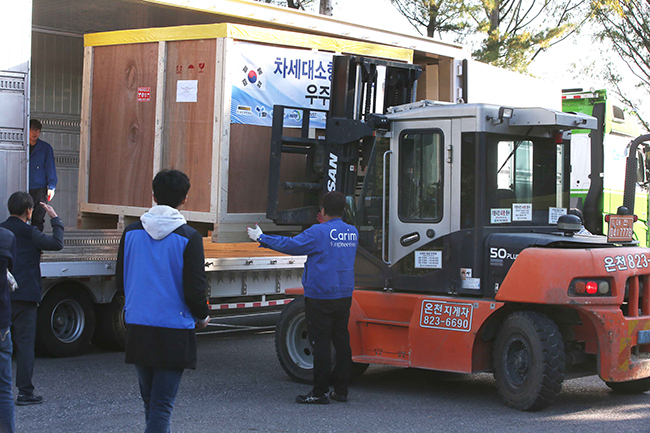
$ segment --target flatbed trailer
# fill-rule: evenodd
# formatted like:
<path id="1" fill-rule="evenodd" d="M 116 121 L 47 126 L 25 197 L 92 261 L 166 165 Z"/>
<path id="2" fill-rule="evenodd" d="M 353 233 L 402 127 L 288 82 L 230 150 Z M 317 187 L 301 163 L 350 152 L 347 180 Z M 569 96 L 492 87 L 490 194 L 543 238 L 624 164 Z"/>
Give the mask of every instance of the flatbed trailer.
<path id="1" fill-rule="evenodd" d="M 41 265 L 43 281 L 43 300 L 38 310 L 37 331 L 37 348 L 41 353 L 53 356 L 74 356 L 82 352 L 90 341 L 102 347 L 120 350 L 124 347 L 125 329 L 123 313 L 124 294 L 117 290 L 115 280 L 115 266 L 121 231 L 115 230 L 73 230 L 65 233 L 64 250 L 57 252 L 45 252 Z M 282 306 L 292 300 L 284 293 L 286 289 L 300 287 L 305 257 L 288 256 L 260 247 L 255 243 L 213 243 L 210 238 L 204 238 L 205 266 L 208 283 L 207 293 L 211 317 L 244 312 L 249 313 Z"/>

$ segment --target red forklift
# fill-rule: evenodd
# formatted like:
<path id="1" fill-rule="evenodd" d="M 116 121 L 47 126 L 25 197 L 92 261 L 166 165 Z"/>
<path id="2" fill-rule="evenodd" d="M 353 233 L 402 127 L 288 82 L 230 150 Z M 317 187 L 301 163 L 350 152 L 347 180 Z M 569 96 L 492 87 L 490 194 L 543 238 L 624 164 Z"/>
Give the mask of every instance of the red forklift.
<path id="1" fill-rule="evenodd" d="M 615 215 L 608 215 L 609 236 L 581 235 L 582 221 L 569 212 L 570 130 L 597 128 L 595 117 L 540 108 L 509 107 L 484 104 L 445 104 L 429 101 L 412 102 L 420 67 L 359 57 L 337 56 L 334 62 L 331 104 L 325 132 L 309 129 L 310 109 L 275 106 L 267 217 L 278 223 L 307 227 L 316 223 L 319 196 L 334 189 L 345 193 L 348 203 L 347 222 L 356 226 L 361 236 L 355 264 L 355 287 L 349 325 L 355 374 L 362 374 L 370 363 L 462 373 L 493 372 L 500 397 L 507 406 L 521 410 L 537 410 L 553 404 L 565 379 L 598 374 L 614 392 L 638 393 L 650 390 L 650 250 L 640 248 L 632 238 L 638 146 L 650 138 L 643 135 L 629 144 L 624 204 Z M 301 289 L 295 289 L 296 298 L 284 308 L 276 330 L 276 350 L 283 369 L 293 379 L 306 383 L 312 381 L 312 355 L 307 333 Z M 282 154 L 304 154 L 306 164 L 305 178 L 290 182 L 279 182 Z M 285 109 L 304 110 L 301 137 L 284 135 L 283 120 Z M 304 207 L 278 210 L 279 197 L 287 192 L 303 194 Z"/>

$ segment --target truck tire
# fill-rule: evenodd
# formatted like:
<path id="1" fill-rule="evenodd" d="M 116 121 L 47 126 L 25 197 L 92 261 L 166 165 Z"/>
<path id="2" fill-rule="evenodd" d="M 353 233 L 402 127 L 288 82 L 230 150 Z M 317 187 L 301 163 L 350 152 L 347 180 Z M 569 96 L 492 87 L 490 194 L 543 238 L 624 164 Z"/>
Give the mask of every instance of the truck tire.
<path id="1" fill-rule="evenodd" d="M 95 329 L 95 314 L 93 304 L 90 298 L 82 289 L 67 287 L 53 288 L 47 293 L 38 309 L 37 322 L 36 345 L 39 353 L 49 356 L 58 357 L 68 357 L 80 355 L 88 345 Z"/>
<path id="2" fill-rule="evenodd" d="M 617 393 L 626 394 L 637 394 L 645 392 L 650 390 L 650 378 L 644 378 L 630 381 L 622 382 L 605 382 L 608 387 L 613 391 Z"/>
<path id="3" fill-rule="evenodd" d="M 124 318 L 124 307 L 125 299 L 124 295 L 116 292 L 111 303 L 98 305 L 96 309 L 97 321 L 95 331 L 92 338 L 92 343 L 97 346 L 105 349 L 119 351 L 124 351 L 125 347 L 126 334 L 126 330 Z"/>
<path id="4" fill-rule="evenodd" d="M 531 310 L 511 313 L 502 324 L 497 336 L 493 351 L 494 373 L 498 392 L 505 405 L 522 411 L 532 411 L 544 408 L 552 404 L 561 390 L 565 369 L 565 356 L 563 340 L 556 324 L 546 315 Z"/>
<path id="5" fill-rule="evenodd" d="M 283 309 L 276 327 L 275 340 L 276 354 L 282 367 L 289 377 L 298 382 L 309 384 L 313 384 L 313 357 L 312 348 L 307 333 L 307 325 L 305 317 L 305 307 L 304 296 L 296 298 Z M 363 374 L 370 365 L 361 363 L 353 363 L 351 377 L 355 378 Z"/>

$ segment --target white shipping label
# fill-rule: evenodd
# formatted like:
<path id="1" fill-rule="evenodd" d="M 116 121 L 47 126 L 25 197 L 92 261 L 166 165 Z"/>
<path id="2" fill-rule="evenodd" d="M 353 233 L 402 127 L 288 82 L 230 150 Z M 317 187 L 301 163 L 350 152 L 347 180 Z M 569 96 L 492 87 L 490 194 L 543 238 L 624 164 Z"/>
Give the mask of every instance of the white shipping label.
<path id="1" fill-rule="evenodd" d="M 490 209 L 491 215 L 491 224 L 495 224 L 510 223 L 511 221 L 511 209 L 503 208 L 496 208 L 494 209 Z"/>
<path id="2" fill-rule="evenodd" d="M 176 102 L 197 102 L 198 88 L 198 80 L 177 80 L 177 87 Z"/>
<path id="3" fill-rule="evenodd" d="M 556 208 L 553 207 L 549 208 L 549 224 L 557 224 L 557 222 L 560 216 L 567 214 L 567 209 L 565 208 Z"/>
<path id="4" fill-rule="evenodd" d="M 512 221 L 532 221 L 532 203 L 523 203 L 521 204 L 512 204 Z"/>
<path id="5" fill-rule="evenodd" d="M 415 251 L 415 268 L 442 269 L 442 251 Z"/>

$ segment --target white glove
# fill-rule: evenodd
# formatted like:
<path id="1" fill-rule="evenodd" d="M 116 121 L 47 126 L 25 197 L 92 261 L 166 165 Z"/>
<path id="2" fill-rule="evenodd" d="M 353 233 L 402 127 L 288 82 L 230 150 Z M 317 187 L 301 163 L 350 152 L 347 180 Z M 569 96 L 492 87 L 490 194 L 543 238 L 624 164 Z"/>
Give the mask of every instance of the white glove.
<path id="1" fill-rule="evenodd" d="M 261 228 L 260 228 L 258 224 L 256 224 L 254 229 L 250 227 L 247 228 L 247 232 L 249 237 L 254 241 L 258 241 L 261 234 L 262 235 L 263 233 Z"/>
<path id="2" fill-rule="evenodd" d="M 50 201 L 54 198 L 55 192 L 55 190 L 53 189 L 48 189 L 47 193 L 47 197 L 48 201 Z"/>
<path id="3" fill-rule="evenodd" d="M 7 281 L 11 291 L 13 292 L 14 291 L 18 288 L 18 285 L 14 277 L 10 271 L 8 269 L 7 271 Z"/>

